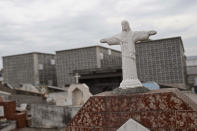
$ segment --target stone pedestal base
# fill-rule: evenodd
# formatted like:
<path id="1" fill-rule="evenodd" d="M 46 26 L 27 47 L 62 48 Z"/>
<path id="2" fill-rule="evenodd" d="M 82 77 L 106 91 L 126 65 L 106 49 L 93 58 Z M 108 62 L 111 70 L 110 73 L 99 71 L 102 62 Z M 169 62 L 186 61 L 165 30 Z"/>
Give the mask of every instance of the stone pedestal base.
<path id="1" fill-rule="evenodd" d="M 121 95 L 135 94 L 138 93 L 145 93 L 149 91 L 150 91 L 150 90 L 142 86 L 142 87 L 128 88 L 124 89 L 120 88 L 115 88 L 112 92 L 112 94 Z"/>
<path id="2" fill-rule="evenodd" d="M 131 88 L 142 87 L 143 86 L 139 80 L 137 79 L 130 79 L 126 80 L 123 80 L 120 84 L 120 88 L 125 89 Z"/>

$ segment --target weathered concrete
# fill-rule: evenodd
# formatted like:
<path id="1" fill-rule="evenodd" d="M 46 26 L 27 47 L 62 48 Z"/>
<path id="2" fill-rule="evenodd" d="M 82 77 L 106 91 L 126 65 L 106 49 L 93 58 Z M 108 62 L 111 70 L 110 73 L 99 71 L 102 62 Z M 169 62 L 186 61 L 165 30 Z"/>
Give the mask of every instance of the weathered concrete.
<path id="1" fill-rule="evenodd" d="M 57 128 L 53 129 L 52 128 L 50 129 L 46 128 L 48 129 L 44 128 L 24 128 L 22 129 L 17 130 L 20 131 L 67 131 L 63 128 L 64 129 L 55 129 Z"/>
<path id="2" fill-rule="evenodd" d="M 144 87 L 137 87 L 135 88 L 126 88 L 128 89 L 117 88 L 112 91 L 113 94 L 123 95 L 130 94 L 143 93 L 145 93 L 149 91 L 150 90 Z"/>
<path id="3" fill-rule="evenodd" d="M 0 92 L 0 97 L 4 100 L 9 100 L 9 96 L 12 94 L 7 92 L 1 91 Z"/>
<path id="4" fill-rule="evenodd" d="M 183 93 L 187 96 L 197 104 L 197 94 L 194 93 L 189 91 L 183 91 Z"/>
<path id="5" fill-rule="evenodd" d="M 67 105 L 78 106 L 82 106 L 92 95 L 89 90 L 89 87 L 85 84 L 72 84 L 68 89 Z"/>
<path id="6" fill-rule="evenodd" d="M 61 128 L 66 126 L 66 125 L 77 112 L 80 109 L 76 107 L 70 107 L 49 105 L 33 104 L 32 103 L 31 108 L 32 122 L 32 126 L 30 127 L 43 128 Z"/>
<path id="7" fill-rule="evenodd" d="M 0 125 L 0 131 L 11 131 L 15 129 L 16 129 L 16 121 L 8 121 L 4 123 L 1 122 Z M 4 127 L 1 127 L 2 126 Z"/>
<path id="8" fill-rule="evenodd" d="M 41 93 L 40 89 L 35 86 L 34 86 L 31 84 L 24 83 L 23 85 L 22 83 L 22 87 L 18 88 L 24 91 L 30 92 Z"/>
<path id="9" fill-rule="evenodd" d="M 67 96 L 68 98 L 67 92 L 55 92 L 53 93 L 49 93 L 48 96 L 47 101 L 54 100 L 54 101 L 57 107 L 58 106 L 64 106 L 68 104 L 66 104 L 67 102 Z"/>
<path id="10" fill-rule="evenodd" d="M 39 96 L 32 96 L 28 95 L 30 96 L 26 95 L 18 94 L 12 94 L 14 95 L 10 95 L 9 98 L 11 100 L 16 101 L 17 105 L 24 104 L 24 103 L 27 104 L 46 104 L 47 103 L 45 99 L 43 97 Z"/>

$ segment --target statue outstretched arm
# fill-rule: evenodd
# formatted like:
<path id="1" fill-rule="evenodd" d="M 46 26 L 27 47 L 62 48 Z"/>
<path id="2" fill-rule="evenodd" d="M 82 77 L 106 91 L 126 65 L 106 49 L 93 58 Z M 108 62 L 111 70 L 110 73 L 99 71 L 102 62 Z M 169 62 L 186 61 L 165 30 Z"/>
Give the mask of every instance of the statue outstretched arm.
<path id="1" fill-rule="evenodd" d="M 109 45 L 120 45 L 120 40 L 119 35 L 115 35 L 115 36 L 109 38 L 105 38 L 100 40 L 101 43 L 107 43 Z"/>
<path id="2" fill-rule="evenodd" d="M 140 41 L 148 40 L 151 35 L 154 35 L 158 32 L 151 30 L 153 31 L 135 31 L 134 34 L 134 38 L 135 42 Z"/>

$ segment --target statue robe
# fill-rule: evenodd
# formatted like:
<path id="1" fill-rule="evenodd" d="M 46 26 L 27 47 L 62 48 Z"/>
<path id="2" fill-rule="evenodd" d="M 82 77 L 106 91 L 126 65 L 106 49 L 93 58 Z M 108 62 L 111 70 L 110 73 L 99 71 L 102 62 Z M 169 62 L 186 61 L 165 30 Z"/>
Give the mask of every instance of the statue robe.
<path id="1" fill-rule="evenodd" d="M 127 83 L 128 86 L 128 82 L 132 83 L 134 79 L 135 82 L 136 80 L 139 81 L 138 79 L 137 73 L 136 62 L 135 48 L 135 44 L 137 41 L 141 41 L 146 40 L 149 38 L 149 33 L 145 31 L 122 31 L 121 33 L 110 38 L 106 38 L 108 44 L 111 45 L 119 45 L 121 46 L 122 58 L 122 64 L 123 80 L 121 84 L 120 85 L 124 86 L 125 84 L 123 83 Z M 134 83 L 134 86 L 143 86 L 140 84 L 142 83 L 138 82 L 139 84 L 136 83 L 136 85 Z M 126 87 L 121 87 L 124 88 L 128 88 Z"/>

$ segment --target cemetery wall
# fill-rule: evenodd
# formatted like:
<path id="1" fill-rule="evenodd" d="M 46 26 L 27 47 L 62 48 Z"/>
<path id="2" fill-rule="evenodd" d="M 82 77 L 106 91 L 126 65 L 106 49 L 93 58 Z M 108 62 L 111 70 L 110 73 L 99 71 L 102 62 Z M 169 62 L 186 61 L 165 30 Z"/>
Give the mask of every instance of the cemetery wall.
<path id="1" fill-rule="evenodd" d="M 47 103 L 45 99 L 43 97 L 39 96 L 33 96 L 27 95 L 17 94 L 13 94 L 9 96 L 9 99 L 15 101 L 16 101 L 16 102 L 18 105 L 23 104 L 46 104 Z"/>
<path id="2" fill-rule="evenodd" d="M 31 107 L 32 123 L 32 127 L 41 128 L 58 128 L 65 127 L 66 125 L 77 112 L 79 109 L 79 107 L 72 107 L 64 106 L 46 105 L 36 104 L 32 104 Z"/>

